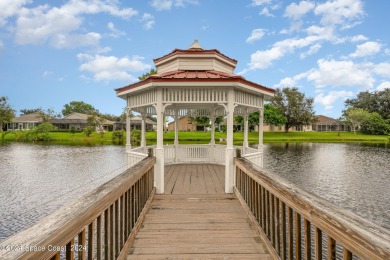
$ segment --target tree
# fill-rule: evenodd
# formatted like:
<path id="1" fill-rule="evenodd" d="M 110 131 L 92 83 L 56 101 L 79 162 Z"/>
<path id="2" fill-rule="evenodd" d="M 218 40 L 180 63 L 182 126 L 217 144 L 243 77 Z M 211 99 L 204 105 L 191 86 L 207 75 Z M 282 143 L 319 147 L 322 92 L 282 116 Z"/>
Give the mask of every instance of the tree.
<path id="1" fill-rule="evenodd" d="M 104 131 L 104 130 L 102 126 L 105 120 L 104 118 L 100 117 L 99 117 L 97 113 L 95 113 L 87 117 L 88 127 L 91 127 L 91 129 L 97 129 L 97 130 L 103 137 Z"/>
<path id="2" fill-rule="evenodd" d="M 264 107 L 264 123 L 271 124 L 276 126 L 283 125 L 286 123 L 285 117 L 280 113 L 278 109 L 270 104 L 265 104 Z M 248 125 L 252 127 L 256 125 L 259 125 L 259 113 L 258 111 L 250 114 L 248 118 Z"/>
<path id="3" fill-rule="evenodd" d="M 240 125 L 242 127 L 244 124 L 244 117 L 240 115 L 236 115 L 235 117 L 234 115 L 234 124 L 236 125 Z"/>
<path id="4" fill-rule="evenodd" d="M 344 113 L 345 120 L 350 124 L 355 134 L 356 134 L 356 131 L 359 130 L 363 123 L 366 122 L 369 116 L 369 112 L 360 108 L 348 108 Z"/>
<path id="5" fill-rule="evenodd" d="M 372 92 L 366 91 L 359 93 L 356 98 L 352 99 L 348 99 L 344 102 L 347 108 L 359 108 L 367 111 L 371 113 L 374 112 L 378 113 L 383 119 L 390 119 L 390 89 L 386 89 L 382 91 L 376 91 Z"/>
<path id="6" fill-rule="evenodd" d="M 73 101 L 68 104 L 66 104 L 65 103 L 64 108 L 62 111 L 63 116 L 66 116 L 72 113 L 77 112 L 77 113 L 90 114 L 99 113 L 99 111 L 91 105 L 83 102 L 84 101 Z"/>
<path id="7" fill-rule="evenodd" d="M 138 77 L 140 81 L 141 80 L 144 80 L 151 75 L 157 74 L 157 70 L 156 70 L 152 68 L 150 71 L 150 72 L 145 73 Z"/>
<path id="8" fill-rule="evenodd" d="M 189 120 L 192 124 L 192 122 L 196 122 L 197 126 L 203 126 L 204 131 L 206 131 L 206 127 L 209 126 L 210 126 L 210 121 L 208 117 L 200 116 L 196 116 L 198 117 L 189 117 Z"/>
<path id="9" fill-rule="evenodd" d="M 21 109 L 20 112 L 21 114 L 19 115 L 25 115 L 29 114 L 42 112 L 42 108 L 36 108 L 34 109 Z"/>
<path id="10" fill-rule="evenodd" d="M 365 134 L 367 134 L 382 135 L 387 133 L 390 132 L 390 120 L 384 120 L 378 113 L 374 112 L 368 114 L 366 120 L 362 123 L 361 128 L 361 132 Z"/>
<path id="11" fill-rule="evenodd" d="M 8 103 L 8 98 L 6 97 L 0 97 L 0 132 L 4 131 L 3 130 L 3 124 L 11 122 L 11 121 L 15 116 L 15 112 Z"/>
<path id="12" fill-rule="evenodd" d="M 34 113 L 38 113 L 43 122 L 46 122 L 54 118 L 60 118 L 60 114 L 55 112 L 53 108 L 50 108 L 45 110 L 41 108 L 37 108 L 33 109 L 20 109 L 21 115 L 25 115 Z"/>
<path id="13" fill-rule="evenodd" d="M 315 122 L 316 120 L 313 107 L 314 98 L 306 98 L 304 94 L 298 91 L 298 88 L 283 88 L 282 90 L 276 88 L 275 96 L 271 100 L 271 104 L 276 107 L 279 112 L 285 119 L 285 130 L 287 133 L 289 129 L 294 126 L 307 125 Z"/>

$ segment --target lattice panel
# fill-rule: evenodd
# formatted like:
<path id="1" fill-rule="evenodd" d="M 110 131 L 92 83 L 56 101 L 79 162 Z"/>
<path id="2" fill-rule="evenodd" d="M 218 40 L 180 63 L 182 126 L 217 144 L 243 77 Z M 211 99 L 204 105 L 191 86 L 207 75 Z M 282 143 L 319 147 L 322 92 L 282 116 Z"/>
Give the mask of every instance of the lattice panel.
<path id="1" fill-rule="evenodd" d="M 254 112 L 260 111 L 258 110 L 261 108 L 249 107 L 242 106 L 239 106 L 235 107 L 234 111 L 234 115 L 240 115 L 244 116 L 247 112 L 248 115 Z"/>
<path id="2" fill-rule="evenodd" d="M 146 91 L 138 94 L 132 95 L 128 97 L 128 104 L 132 107 L 149 105 L 155 103 L 156 103 L 157 99 L 156 96 L 157 90 L 153 89 L 155 90 Z"/>
<path id="3" fill-rule="evenodd" d="M 210 117 L 211 115 L 211 109 L 179 109 L 178 111 L 178 115 L 179 117 L 186 116 L 193 116 L 191 117 L 201 116 Z M 165 116 L 170 116 L 174 117 L 175 115 L 175 109 L 173 108 L 167 108 L 165 112 Z M 225 116 L 225 112 L 224 108 L 219 108 L 215 110 L 215 117 L 220 116 Z"/>
<path id="4" fill-rule="evenodd" d="M 132 112 L 133 111 L 143 114 L 148 115 L 156 115 L 156 111 L 155 107 L 151 106 L 146 106 L 148 107 L 138 107 L 132 108 Z"/>
<path id="5" fill-rule="evenodd" d="M 199 102 L 207 102 L 211 103 L 218 102 L 227 102 L 227 93 L 224 89 L 220 89 L 214 88 L 213 89 L 207 88 L 195 88 L 190 87 L 186 88 L 163 88 L 163 102 L 173 103 L 184 102 L 198 103 Z"/>
<path id="6" fill-rule="evenodd" d="M 244 105 L 255 107 L 261 107 L 262 105 L 262 98 L 259 96 L 249 93 L 238 90 L 235 90 L 235 103 L 239 104 Z"/>

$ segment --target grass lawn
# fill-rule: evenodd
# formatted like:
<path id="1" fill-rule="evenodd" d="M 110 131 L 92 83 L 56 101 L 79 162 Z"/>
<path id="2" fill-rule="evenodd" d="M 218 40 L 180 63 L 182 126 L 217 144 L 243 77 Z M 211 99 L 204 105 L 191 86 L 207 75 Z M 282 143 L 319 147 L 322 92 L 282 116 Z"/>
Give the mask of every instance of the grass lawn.
<path id="1" fill-rule="evenodd" d="M 264 132 L 264 143 L 277 142 L 379 142 L 383 143 L 390 142 L 390 135 L 371 135 L 355 134 L 351 132 L 291 132 L 287 133 L 281 132 Z M 51 132 L 50 135 L 51 143 L 56 144 L 83 145 L 113 144 L 112 136 L 112 132 L 106 133 L 102 136 L 96 133 L 91 134 L 91 136 L 87 137 L 82 133 L 77 133 L 73 134 L 66 132 Z M 208 143 L 211 137 L 211 132 L 179 132 L 179 140 L 183 143 Z M 146 137 L 148 144 L 155 144 L 157 132 L 147 132 Z M 249 143 L 253 144 L 258 143 L 258 132 L 250 132 L 248 137 Z M 168 132 L 164 134 L 164 143 L 173 143 L 174 137 L 174 132 Z M 243 138 L 243 132 L 236 132 L 234 135 L 234 144 L 242 144 Z M 5 136 L 4 141 L 16 141 L 16 135 L 12 133 Z M 219 138 L 226 138 L 226 133 L 215 132 L 215 138 L 218 144 Z"/>

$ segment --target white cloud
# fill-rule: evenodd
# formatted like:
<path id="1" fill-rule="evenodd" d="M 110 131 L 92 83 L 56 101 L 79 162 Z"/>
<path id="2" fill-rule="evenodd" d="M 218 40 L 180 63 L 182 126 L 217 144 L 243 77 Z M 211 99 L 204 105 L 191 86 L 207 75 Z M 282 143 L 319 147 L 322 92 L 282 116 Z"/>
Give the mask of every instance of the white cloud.
<path id="1" fill-rule="evenodd" d="M 315 98 L 314 102 L 320 104 L 324 106 L 326 110 L 328 110 L 332 109 L 337 99 L 342 99 L 344 100 L 354 95 L 353 92 L 349 91 L 345 91 L 344 90 L 340 91 L 331 91 L 326 95 L 325 95 L 322 93 L 318 94 Z"/>
<path id="2" fill-rule="evenodd" d="M 377 42 L 370 41 L 356 46 L 356 51 L 348 56 L 355 58 L 363 57 L 367 56 L 371 56 L 381 51 L 381 44 Z"/>
<path id="3" fill-rule="evenodd" d="M 273 0 L 252 0 L 252 4 L 250 5 L 255 6 L 260 6 L 266 4 L 271 4 Z"/>
<path id="4" fill-rule="evenodd" d="M 46 70 L 45 70 L 42 75 L 43 77 L 44 78 L 48 78 L 51 74 L 52 76 L 53 72 Z"/>
<path id="5" fill-rule="evenodd" d="M 362 35 L 358 35 L 353 37 L 352 36 L 351 41 L 354 42 L 363 41 L 367 41 L 368 39 L 366 36 Z"/>
<path id="6" fill-rule="evenodd" d="M 384 81 L 386 82 L 382 82 L 376 89 L 378 91 L 382 91 L 386 89 L 390 89 L 390 82 L 388 81 Z"/>
<path id="7" fill-rule="evenodd" d="M 94 80 L 99 81 L 105 81 L 118 80 L 122 81 L 133 82 L 137 80 L 131 73 L 143 71 L 152 67 L 150 65 L 143 62 L 143 58 L 138 56 L 134 56 L 130 58 L 126 57 L 119 58 L 114 56 L 91 55 L 89 54 L 81 53 L 76 56 L 82 64 L 79 66 L 80 71 L 86 71 L 92 73 Z"/>
<path id="8" fill-rule="evenodd" d="M 317 43 L 317 44 L 310 46 L 309 50 L 307 52 L 301 53 L 300 58 L 303 59 L 309 56 L 313 55 L 319 51 L 321 49 L 322 45 Z"/>
<path id="9" fill-rule="evenodd" d="M 127 35 L 126 34 L 126 33 L 122 31 L 121 31 L 115 27 L 114 23 L 110 22 L 107 24 L 107 28 L 112 32 L 109 35 L 110 37 L 117 38 L 121 36 Z"/>
<path id="10" fill-rule="evenodd" d="M 254 29 L 251 34 L 246 40 L 246 42 L 251 43 L 257 40 L 260 40 L 265 34 L 265 30 L 263 29 Z"/>
<path id="11" fill-rule="evenodd" d="M 390 78 L 390 63 L 386 63 L 384 62 L 382 63 L 381 63 L 374 65 L 373 72 L 378 75 L 388 78 Z"/>
<path id="12" fill-rule="evenodd" d="M 4 50 L 5 48 L 3 43 L 0 39 L 0 52 Z"/>
<path id="13" fill-rule="evenodd" d="M 1 0 L 0 3 L 0 27 L 4 26 L 7 22 L 7 18 L 14 16 L 18 13 L 23 6 L 27 4 L 32 2 L 32 0 Z"/>
<path id="14" fill-rule="evenodd" d="M 101 36 L 99 33 L 93 32 L 89 32 L 91 33 L 81 34 L 68 34 L 70 35 L 62 34 L 57 34 L 52 37 L 50 41 L 50 43 L 53 47 L 61 49 L 62 48 L 73 48 L 83 46 L 96 46 L 100 43 Z"/>
<path id="15" fill-rule="evenodd" d="M 276 88 L 284 88 L 289 87 L 287 88 L 297 87 L 297 83 L 295 79 L 290 77 L 285 77 L 287 78 L 283 78 L 279 83 L 274 85 L 273 87 Z"/>
<path id="16" fill-rule="evenodd" d="M 319 41 L 324 39 L 324 36 L 312 35 L 304 38 L 292 38 L 283 40 L 275 43 L 271 49 L 263 51 L 257 51 L 251 55 L 251 61 L 249 65 L 249 70 L 259 69 L 263 69 L 267 68 L 272 65 L 273 62 L 281 58 L 287 54 L 293 52 L 297 49 L 303 48 L 314 44 Z M 314 52 L 316 48 L 318 48 L 321 46 L 317 46 L 311 51 Z"/>
<path id="17" fill-rule="evenodd" d="M 37 44 L 50 43 L 53 47 L 60 48 L 64 48 L 98 44 L 101 36 L 97 33 L 91 32 L 87 33 L 79 31 L 83 23 L 83 16 L 89 14 L 107 13 L 125 19 L 127 19 L 137 14 L 137 11 L 131 8 L 126 8 L 122 9 L 118 6 L 116 1 L 110 1 L 92 0 L 84 1 L 72 0 L 59 7 L 51 7 L 48 5 L 41 5 L 31 9 L 25 8 L 19 11 L 16 22 L 15 33 L 15 39 L 17 44 Z"/>
<path id="18" fill-rule="evenodd" d="M 286 7 L 284 16 L 288 17 L 293 20 L 298 20 L 307 13 L 313 9 L 315 5 L 312 2 L 308 1 L 301 1 L 299 4 L 293 3 Z"/>
<path id="19" fill-rule="evenodd" d="M 259 13 L 259 15 L 261 15 L 269 17 L 275 17 L 274 15 L 270 13 L 268 7 L 264 7 Z"/>
<path id="20" fill-rule="evenodd" d="M 147 30 L 151 29 L 153 26 L 155 22 L 154 18 L 151 14 L 147 13 L 144 13 L 140 21 L 144 23 L 144 28 Z"/>
<path id="21" fill-rule="evenodd" d="M 171 10 L 173 6 L 178 7 L 184 7 L 188 4 L 195 5 L 199 4 L 197 0 L 152 0 L 150 3 L 150 4 L 155 10 L 160 11 Z"/>
<path id="22" fill-rule="evenodd" d="M 325 3 L 319 4 L 315 7 L 314 13 L 321 16 L 321 24 L 326 25 L 342 25 L 345 27 L 351 26 L 350 22 L 358 20 L 364 15 L 363 6 L 361 0 L 334 0 L 332 1 L 326 1 Z"/>
<path id="23" fill-rule="evenodd" d="M 345 61 L 327 60 L 321 59 L 317 61 L 318 69 L 313 69 L 307 72 L 307 80 L 315 83 L 316 87 L 321 88 L 327 86 L 332 87 L 345 86 L 354 87 L 358 87 L 365 90 L 373 87 L 375 80 L 372 74 L 371 66 L 368 64 L 356 64 L 351 61 Z"/>

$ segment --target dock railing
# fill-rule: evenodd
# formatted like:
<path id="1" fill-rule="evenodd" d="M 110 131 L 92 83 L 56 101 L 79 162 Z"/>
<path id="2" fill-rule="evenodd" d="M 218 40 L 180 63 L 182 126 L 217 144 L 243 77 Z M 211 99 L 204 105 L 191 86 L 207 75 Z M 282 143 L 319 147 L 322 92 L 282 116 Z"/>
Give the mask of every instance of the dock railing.
<path id="1" fill-rule="evenodd" d="M 280 177 L 265 171 L 261 168 L 256 166 L 246 159 L 236 157 L 235 162 L 236 171 L 234 191 L 249 215 L 252 222 L 255 226 L 275 259 L 337 259 L 351 259 L 357 257 L 361 259 L 390 259 L 390 232 L 354 214 L 312 194 L 306 192 Z"/>
<path id="2" fill-rule="evenodd" d="M 127 252 L 131 245 L 155 193 L 154 182 L 154 171 L 155 157 L 149 156 L 124 172 L 71 204 L 64 207 L 49 215 L 25 230 L 20 232 L 4 241 L 0 245 L 0 259 L 102 259 L 125 259 Z"/>

